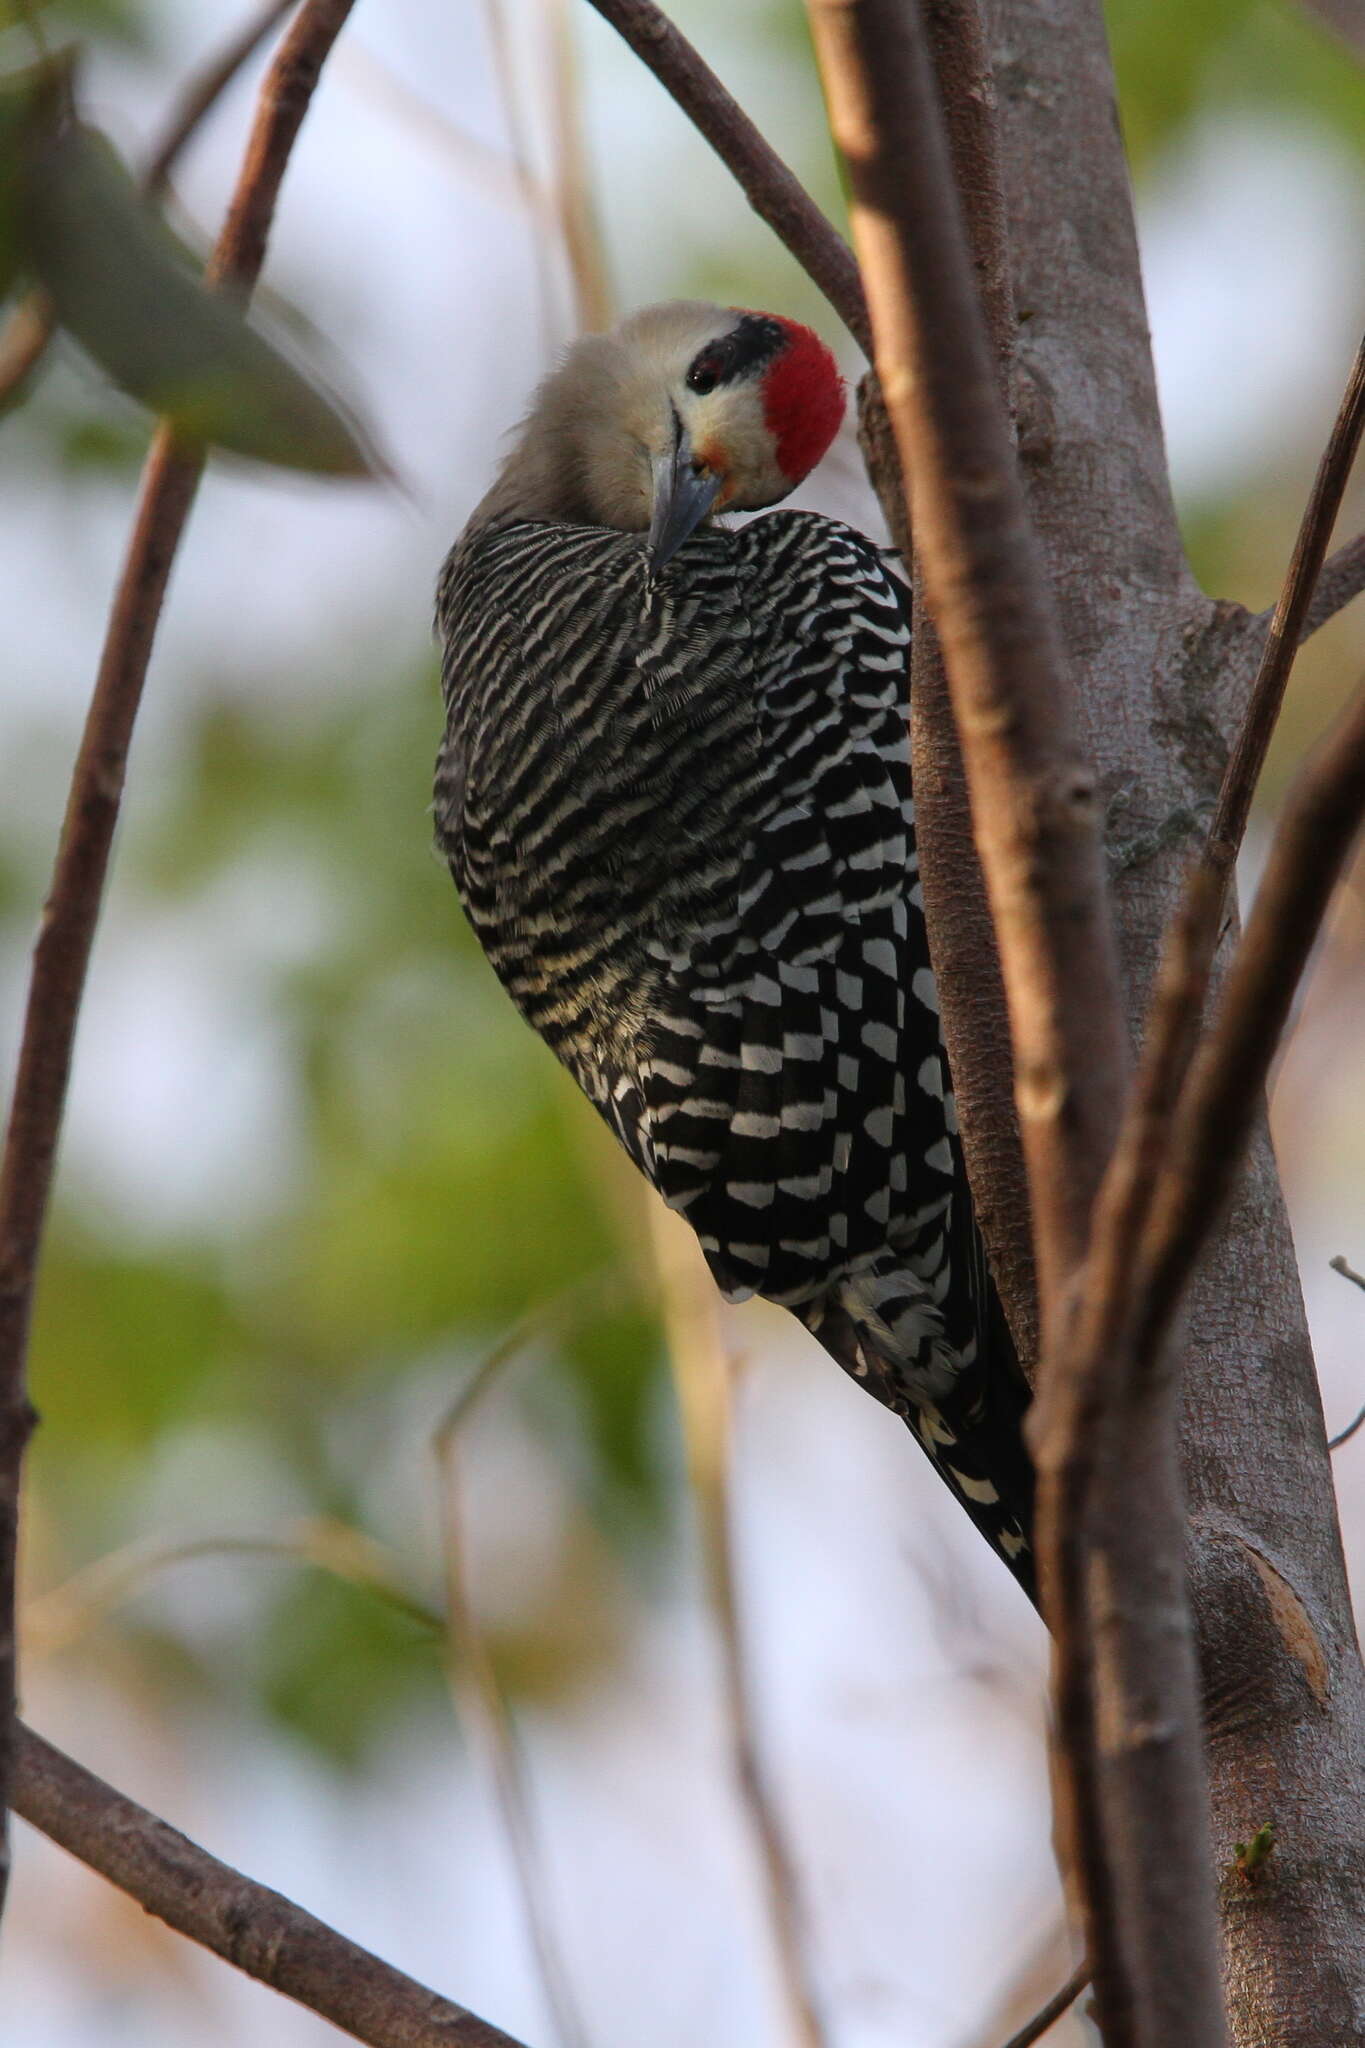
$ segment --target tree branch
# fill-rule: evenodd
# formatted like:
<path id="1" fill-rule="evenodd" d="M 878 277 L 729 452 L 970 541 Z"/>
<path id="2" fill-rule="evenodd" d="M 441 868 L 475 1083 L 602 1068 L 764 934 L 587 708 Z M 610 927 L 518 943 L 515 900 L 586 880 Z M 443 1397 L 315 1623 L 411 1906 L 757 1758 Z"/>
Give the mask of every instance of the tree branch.
<path id="1" fill-rule="evenodd" d="M 1085 1255 L 1091 1205 L 1116 1133 L 1126 1067 L 1117 977 L 1102 880 L 1093 778 L 1079 760 L 1075 714 L 1050 601 L 1031 538 L 956 204 L 917 10 L 883 0 L 812 0 L 811 13 L 835 131 L 854 182 L 854 228 L 873 318 L 878 367 L 913 492 L 911 521 L 944 650 L 1010 1006 L 1019 1113 L 1033 1205 L 1044 1335 L 1038 1536 L 1046 1613 L 1054 1631 L 1061 1744 L 1057 1758 L 1058 1820 L 1073 1892 L 1081 1905 L 1107 2042 L 1162 2038 L 1214 2043 L 1222 2037 L 1220 1985 L 1204 1816 L 1196 1677 L 1182 1601 L 1184 1525 L 1170 1486 L 1156 1498 L 1115 1490 L 1150 1547 L 1146 1570 L 1166 1574 L 1178 1624 L 1149 1694 L 1177 1732 L 1160 1754 L 1161 1811 L 1177 1817 L 1162 1835 L 1160 1869 L 1106 1804 L 1114 1782 L 1097 1716 L 1089 1583 L 1084 1568 L 1087 1498 L 1069 1487 L 1068 1453 L 1094 1429 L 1104 1386 L 1098 1375 L 1084 1386 L 1064 1373 L 1067 1294 Z M 1123 1582 L 1111 1589 L 1116 1603 L 1134 1592 Z M 1129 1940 L 1130 1908 L 1142 1933 Z"/>
<path id="2" fill-rule="evenodd" d="M 164 426 L 154 437 L 72 781 L 58 854 L 33 960 L 16 1081 L 0 1171 L 0 1812 L 7 1804 L 15 1691 L 14 1578 L 21 1460 L 34 1418 L 26 1390 L 26 1360 L 35 1283 L 70 1072 L 77 1019 L 119 811 L 128 750 L 170 570 L 203 466 L 202 453 L 178 450 Z M 306 0 L 264 80 L 242 171 L 207 274 L 212 282 L 248 296 L 260 270 L 283 174 L 323 63 L 354 0 Z M 6 1854 L 0 1860 L 0 1904 L 9 1867 Z"/>
<path id="3" fill-rule="evenodd" d="M 1245 832 L 1247 819 L 1299 645 L 1312 628 L 1309 622 L 1315 593 L 1319 595 L 1327 547 L 1340 510 L 1365 425 L 1365 341 L 1361 339 L 1303 516 L 1286 579 L 1270 620 L 1250 700 L 1227 768 L 1203 858 L 1229 876 Z M 1361 573 L 1365 576 L 1365 551 L 1362 547 Z"/>
<path id="4" fill-rule="evenodd" d="M 1365 348 L 1361 342 L 1322 458 L 1268 630 L 1242 725 L 1225 771 L 1211 829 L 1168 933 L 1133 1094 L 1097 1206 L 1085 1292 L 1095 1317 L 1086 1342 L 1095 1355 L 1113 1354 L 1132 1303 L 1135 1249 L 1151 1219 L 1157 1176 L 1166 1161 L 1182 1089 L 1197 1046 L 1228 885 L 1246 828 L 1250 807 L 1279 711 L 1365 422 Z"/>
<path id="5" fill-rule="evenodd" d="M 1365 534 L 1359 534 L 1337 550 L 1325 562 L 1303 624 L 1302 638 L 1307 639 L 1321 629 L 1365 589 Z"/>
<path id="6" fill-rule="evenodd" d="M 258 1981 L 299 2003 L 373 2048 L 519 2048 L 519 2044 L 494 2026 L 419 1984 L 280 1895 L 229 1867 L 19 1723 L 13 1807 L 30 1824 L 134 1899 L 149 1913 Z"/>
<path id="7" fill-rule="evenodd" d="M 980 311 L 931 69 L 917 12 L 887 0 L 812 0 L 810 12 L 836 140 L 847 161 L 854 192 L 854 228 L 873 316 L 878 372 L 911 489 L 911 524 L 943 646 L 971 792 L 977 839 L 1001 948 L 1016 1048 L 1016 1093 L 1034 1197 L 1040 1285 L 1046 1318 L 1084 1254 L 1089 1208 L 1117 1126 L 1125 1067 L 1116 966 L 1104 895 L 1095 789 L 1076 747 L 1074 709 L 1047 587 L 1028 524 L 993 359 Z"/>
<path id="8" fill-rule="evenodd" d="M 297 4 L 299 0 L 265 0 L 185 86 L 143 171 L 141 185 L 148 199 L 160 198 L 181 155 L 203 122 L 266 39 Z"/>
<path id="9" fill-rule="evenodd" d="M 1172 1321 L 1185 1283 L 1234 1183 L 1273 1056 L 1331 896 L 1365 817 L 1365 691 L 1364 687 L 1296 780 L 1285 803 L 1245 932 L 1230 967 L 1220 1016 L 1195 1056 L 1174 1121 L 1169 1148 L 1156 1181 L 1133 1284 L 1139 1312 L 1135 1338 L 1140 1357 L 1150 1358 Z"/>
<path id="10" fill-rule="evenodd" d="M 1090 1983 L 1089 1966 L 1082 1962 L 1067 1981 L 1027 2023 L 1010 2038 L 1004 2048 L 1032 2048 L 1071 2007 Z"/>
<path id="11" fill-rule="evenodd" d="M 1166 1349 L 1179 1297 L 1238 1167 L 1260 1083 L 1241 1102 L 1242 1122 L 1227 1094 L 1218 1097 L 1217 1121 L 1192 1138 L 1189 1118 L 1201 1114 L 1197 1089 L 1214 1089 L 1208 1062 L 1231 1051 L 1219 1031 L 1220 1053 L 1196 1049 L 1227 889 L 1255 788 L 1365 418 L 1365 353 L 1359 352 L 1303 519 L 1244 722 L 1225 773 L 1213 827 L 1168 934 L 1131 1102 L 1097 1204 L 1082 1306 L 1061 1366 L 1079 1415 L 1090 1419 L 1051 1446 L 1071 1507 L 1065 1538 L 1072 1575 L 1094 1582 L 1101 1567 L 1130 1583 L 1133 1575 L 1146 1575 L 1153 1598 L 1091 1616 L 1100 1644 L 1097 1688 L 1109 1691 L 1113 1723 L 1132 1732 L 1099 1767 L 1100 1780 L 1124 1780 L 1127 1851 L 1119 1844 L 1119 1865 L 1144 1861 L 1140 1814 L 1164 1809 L 1162 1760 L 1141 1732 L 1154 1671 L 1168 1634 L 1161 1610 L 1172 1589 L 1145 1546 L 1105 1505 L 1134 1466 L 1138 1439 L 1159 1464 L 1165 1455 L 1174 1379 Z M 1072 1645 L 1062 1642 L 1057 1653 L 1066 1673 L 1058 1711 L 1079 1730 L 1085 1720 L 1087 1680 Z M 1264 1054 L 1267 1065 L 1298 975 L 1294 973 Z M 1121 1410 L 1128 1425 L 1121 1445 L 1104 1419 Z M 1220 1083 L 1237 1087 L 1235 1068 Z"/>
<path id="12" fill-rule="evenodd" d="M 964 768 L 940 649 L 917 569 L 915 623 L 910 659 L 910 721 L 916 836 L 928 932 L 974 1207 L 1017 1351 L 1030 1379 L 1037 1366 L 1038 1314 L 1028 1186 L 1014 1104 L 1009 1020 L 995 935 L 976 847 Z M 1002 397 L 1009 406 L 1015 363 L 1015 314 L 1001 173 L 995 83 L 977 0 L 928 0 L 925 18 L 958 194 L 962 201 L 975 272 L 995 357 Z M 883 501 L 903 488 L 898 462 L 893 476 L 878 482 Z"/>
<path id="13" fill-rule="evenodd" d="M 756 213 L 775 233 L 829 301 L 866 355 L 871 356 L 871 337 L 857 263 L 848 246 L 700 55 L 652 0 L 589 0 L 589 4 L 614 28 L 670 94 L 734 176 Z"/>

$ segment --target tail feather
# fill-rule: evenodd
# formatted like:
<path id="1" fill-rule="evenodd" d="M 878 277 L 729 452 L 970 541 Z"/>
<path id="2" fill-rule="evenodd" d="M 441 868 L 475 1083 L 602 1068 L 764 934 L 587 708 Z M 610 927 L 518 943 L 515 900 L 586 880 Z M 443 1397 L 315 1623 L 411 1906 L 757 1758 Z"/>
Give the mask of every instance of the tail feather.
<path id="1" fill-rule="evenodd" d="M 1038 1600 L 1033 1542 L 1034 1471 L 1024 1438 L 1023 1423 L 1031 1396 L 1014 1348 L 964 1188 L 955 1201 L 954 1291 L 957 1303 L 970 1300 L 972 1337 L 957 1340 L 953 1368 L 925 1370 L 923 1341 L 912 1354 L 888 1341 L 887 1317 L 858 1309 L 858 1297 L 846 1290 L 839 1303 L 826 1302 L 806 1320 L 823 1348 L 866 1389 L 907 1423 L 945 1483 L 1036 1606 Z M 884 1278 L 888 1292 L 898 1286 L 894 1268 Z M 901 1296 L 912 1293 L 914 1283 L 900 1276 Z"/>

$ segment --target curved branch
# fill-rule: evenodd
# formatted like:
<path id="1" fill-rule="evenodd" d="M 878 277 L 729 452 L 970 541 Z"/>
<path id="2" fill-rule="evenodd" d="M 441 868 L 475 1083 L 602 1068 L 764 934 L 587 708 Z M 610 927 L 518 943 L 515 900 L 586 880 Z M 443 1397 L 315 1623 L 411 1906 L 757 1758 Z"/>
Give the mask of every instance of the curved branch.
<path id="1" fill-rule="evenodd" d="M 261 45 L 297 4 L 297 0 L 266 0 L 183 89 L 168 120 L 165 131 L 146 164 L 141 181 L 143 192 L 151 200 L 163 194 L 176 163 L 199 127 Z"/>
<path id="2" fill-rule="evenodd" d="M 1299 645 L 1314 628 L 1311 619 L 1315 597 L 1321 604 L 1326 552 L 1365 428 L 1365 342 L 1362 338 L 1306 506 L 1281 594 L 1271 616 L 1250 698 L 1223 781 L 1204 857 L 1229 876 L 1244 835 L 1248 815 Z M 1365 546 L 1361 546 L 1360 574 L 1365 578 Z"/>
<path id="3" fill-rule="evenodd" d="M 54 873 L 34 954 L 16 1080 L 0 1172 L 0 1813 L 7 1805 L 15 1689 L 14 1586 L 20 1468 L 33 1417 L 26 1390 L 26 1362 L 34 1289 L 70 1072 L 76 1027 L 122 794 L 128 749 L 171 567 L 203 466 L 203 454 L 180 451 L 163 425 L 154 438 L 72 781 Z M 284 171 L 323 64 L 354 0 L 306 0 L 264 80 L 241 174 L 208 271 L 210 281 L 248 295 L 260 271 Z M 0 1904 L 9 1865 L 0 1857 Z"/>
<path id="4" fill-rule="evenodd" d="M 871 334 L 856 260 L 851 250 L 711 69 L 653 0 L 588 0 L 661 83 L 730 170 L 753 207 L 825 295 L 865 354 L 871 357 Z"/>
<path id="5" fill-rule="evenodd" d="M 1359 534 L 1333 553 L 1324 564 L 1302 626 L 1301 639 L 1307 639 L 1328 623 L 1355 598 L 1365 591 L 1365 534 Z M 1271 614 L 1264 614 L 1267 626 Z"/>
<path id="6" fill-rule="evenodd" d="M 1275 832 L 1263 877 L 1229 971 L 1221 1012 L 1192 1062 L 1155 1185 L 1132 1284 L 1137 1311 L 1134 1339 L 1139 1359 L 1151 1359 L 1173 1319 L 1183 1287 L 1233 1185 L 1273 1055 L 1332 893 L 1365 819 L 1365 685 L 1292 786 Z"/>
<path id="7" fill-rule="evenodd" d="M 471 2012 L 441 1997 L 354 1943 L 278 1893 L 232 1869 L 21 1724 L 17 1727 L 13 1809 L 42 1833 L 137 1901 L 148 1912 L 251 1977 L 311 2010 L 372 2048 L 520 2048 L 512 2038 Z"/>
<path id="8" fill-rule="evenodd" d="M 1027 2023 L 1010 2038 L 1004 2048 L 1032 2048 L 1071 2007 L 1090 1983 L 1089 1965 L 1082 1963 L 1067 1981 Z"/>

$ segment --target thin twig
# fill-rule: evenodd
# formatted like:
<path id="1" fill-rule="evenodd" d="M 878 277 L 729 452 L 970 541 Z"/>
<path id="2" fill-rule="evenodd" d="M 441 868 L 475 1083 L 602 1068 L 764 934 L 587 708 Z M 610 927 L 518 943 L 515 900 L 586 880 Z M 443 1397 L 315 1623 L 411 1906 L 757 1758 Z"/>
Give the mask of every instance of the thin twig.
<path id="1" fill-rule="evenodd" d="M 1254 794 L 1278 717 L 1295 656 L 1308 627 L 1310 607 L 1322 574 L 1326 553 L 1365 427 L 1365 342 L 1362 338 L 1303 515 L 1285 583 L 1270 622 L 1250 700 L 1229 761 L 1209 835 L 1205 858 L 1230 874 L 1243 837 Z"/>
<path id="2" fill-rule="evenodd" d="M 483 12 L 492 52 L 514 174 L 522 195 L 528 222 L 534 222 L 541 194 L 531 158 L 530 141 L 523 112 L 513 41 L 505 9 L 507 0 L 483 0 Z M 540 235 L 532 236 L 532 258 L 537 284 L 543 353 L 548 357 L 553 353 L 557 338 L 554 280 L 549 255 Z"/>
<path id="3" fill-rule="evenodd" d="M 143 1909 L 253 1978 L 301 2004 L 372 2048 L 521 2048 L 509 2035 L 383 1962 L 278 1893 L 230 1868 L 21 1724 L 17 1728 L 14 1810 L 29 1823 L 134 1899 Z"/>
<path id="4" fill-rule="evenodd" d="M 754 210 L 774 232 L 823 293 L 865 353 L 871 355 L 871 334 L 857 264 L 851 250 L 746 114 L 694 48 L 652 0 L 589 0 L 661 83 L 734 176 Z"/>
<path id="5" fill-rule="evenodd" d="M 1138 1357 L 1150 1359 L 1175 1314 L 1181 1291 L 1236 1177 L 1274 1052 L 1330 899 L 1365 817 L 1365 690 L 1364 686 L 1297 778 L 1285 803 L 1246 928 L 1230 966 L 1220 1015 L 1192 1061 L 1154 1193 L 1136 1264 L 1133 1292 L 1138 1306 Z"/>
<path id="6" fill-rule="evenodd" d="M 547 1310 L 527 1318 L 505 1337 L 472 1373 L 433 1434 L 445 1587 L 447 1676 L 456 1711 L 484 1751 L 519 1890 L 528 1933 L 547 2004 L 563 2048 L 587 2048 L 589 2039 L 555 1925 L 516 1733 L 469 1586 L 459 1469 L 460 1439 L 472 1413 L 496 1379 L 537 1333 L 553 1323 L 582 1292 L 582 1283 Z"/>
<path id="7" fill-rule="evenodd" d="M 1328 1439 L 1327 1450 L 1332 1453 L 1349 1442 L 1365 1423 L 1365 1408 L 1362 1408 L 1352 1422 L 1339 1433 Z"/>
<path id="8" fill-rule="evenodd" d="M 1301 637 L 1306 640 L 1323 627 L 1365 589 L 1365 534 L 1360 534 L 1344 544 L 1329 557 L 1324 565 L 1303 623 Z"/>
<path id="9" fill-rule="evenodd" d="M 260 45 L 299 0 L 268 0 L 185 87 L 173 110 L 162 137 L 148 159 L 140 182 L 144 196 L 153 201 L 161 198 L 176 162 L 198 129 Z M 46 292 L 34 288 L 17 304 L 0 331 L 0 414 L 14 402 L 44 354 L 56 331 L 55 316 Z"/>
<path id="10" fill-rule="evenodd" d="M 522 208 L 527 197 L 513 165 L 506 153 L 457 125 L 447 114 L 406 82 L 382 56 L 353 38 L 338 51 L 331 68 L 335 78 L 347 82 L 401 123 L 405 137 L 419 136 L 441 152 L 461 175 L 475 182 L 482 196 L 493 196 L 501 204 Z M 553 212 L 548 196 L 537 188 L 534 196 L 535 220 L 543 230 L 553 226 Z"/>
<path id="11" fill-rule="evenodd" d="M 20 1465 L 33 1418 L 26 1391 L 26 1359 L 34 1289 L 70 1072 L 76 1026 L 120 803 L 128 749 L 170 571 L 203 466 L 202 454 L 178 450 L 164 424 L 154 437 L 73 777 L 56 864 L 33 960 L 18 1068 L 0 1172 L 0 1812 L 10 1772 L 10 1741 L 14 1696 L 14 1581 Z M 259 274 L 284 171 L 323 64 L 354 0 L 306 0 L 264 80 L 241 173 L 208 272 L 209 280 L 248 296 Z M 0 1863 L 0 1903 L 8 1867 Z"/>
<path id="12" fill-rule="evenodd" d="M 101 1557 L 44 1594 L 29 1599 L 22 1612 L 22 1632 L 26 1655 L 49 1655 L 63 1649 L 116 1608 L 138 1595 L 149 1581 L 174 1565 L 207 1559 L 260 1557 L 304 1564 L 375 1595 L 410 1620 L 439 1635 L 445 1627 L 443 1616 L 418 1598 L 404 1582 L 387 1550 L 360 1530 L 324 1517 L 306 1519 L 277 1534 L 219 1534 L 190 1538 L 137 1540 Z"/>
<path id="13" fill-rule="evenodd" d="M 1365 1277 L 1352 1268 L 1343 1255 L 1335 1255 L 1329 1263 L 1331 1269 L 1365 1291 Z"/>
<path id="14" fill-rule="evenodd" d="M 1332 1454 L 1352 1439 L 1365 1423 L 1365 1408 L 1362 1409 L 1350 1424 L 1328 1440 L 1327 1450 Z M 1329 1262 L 1330 1268 L 1365 1292 L 1365 1277 L 1352 1268 L 1343 1255 L 1336 1255 Z"/>
<path id="15" fill-rule="evenodd" d="M 745 1649 L 733 1540 L 732 1505 L 734 1363 L 727 1346 L 721 1303 L 690 1231 L 680 1219 L 651 1201 L 650 1213 L 669 1348 L 682 1420 L 691 1488 L 698 1515 L 708 1602 L 721 1660 L 727 1730 L 736 1785 L 764 1879 L 764 1895 L 792 2040 L 804 2048 L 825 2048 L 827 2037 L 806 1951 L 806 1936 L 795 1862 L 764 1762 Z"/>
<path id="16" fill-rule="evenodd" d="M 1004 2048 L 1032 2048 L 1069 2009 L 1090 1983 L 1089 1965 L 1081 1964 L 1052 1998 L 1018 2031 L 1004 2044 Z"/>
<path id="17" fill-rule="evenodd" d="M 556 163 L 554 186 L 561 238 L 573 287 L 577 329 L 581 332 L 603 331 L 613 323 L 614 302 L 599 215 L 595 204 L 585 142 L 579 70 L 569 18 L 569 0 L 544 0 L 547 16 L 553 144 Z"/>
<path id="18" fill-rule="evenodd" d="M 140 184 L 146 197 L 156 200 L 164 193 L 175 164 L 204 121 L 267 38 L 297 4 L 299 0 L 266 0 L 256 11 L 186 85 L 175 104 L 162 137 L 146 163 Z"/>
<path id="19" fill-rule="evenodd" d="M 1223 916 L 1227 886 L 1239 852 L 1253 796 L 1322 568 L 1325 552 L 1365 424 L 1365 344 L 1358 351 L 1319 467 L 1267 634 L 1244 722 L 1226 769 L 1210 833 L 1169 928 L 1130 1103 L 1097 1206 L 1085 1295 L 1103 1319 L 1082 1341 L 1095 1356 L 1114 1355 L 1120 1329 L 1133 1298 L 1134 1251 L 1148 1222 L 1171 1126 L 1196 1049 Z"/>

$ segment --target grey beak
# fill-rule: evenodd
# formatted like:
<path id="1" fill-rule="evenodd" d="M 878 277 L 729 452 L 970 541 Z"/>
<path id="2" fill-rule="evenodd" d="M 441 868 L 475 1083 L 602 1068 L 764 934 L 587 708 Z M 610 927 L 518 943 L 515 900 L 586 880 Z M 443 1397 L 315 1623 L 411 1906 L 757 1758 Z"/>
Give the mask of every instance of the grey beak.
<path id="1" fill-rule="evenodd" d="M 653 502 L 648 544 L 655 571 L 662 569 L 708 514 L 721 488 L 721 477 L 695 470 L 690 437 L 676 414 L 673 452 L 655 458 L 653 465 Z"/>

